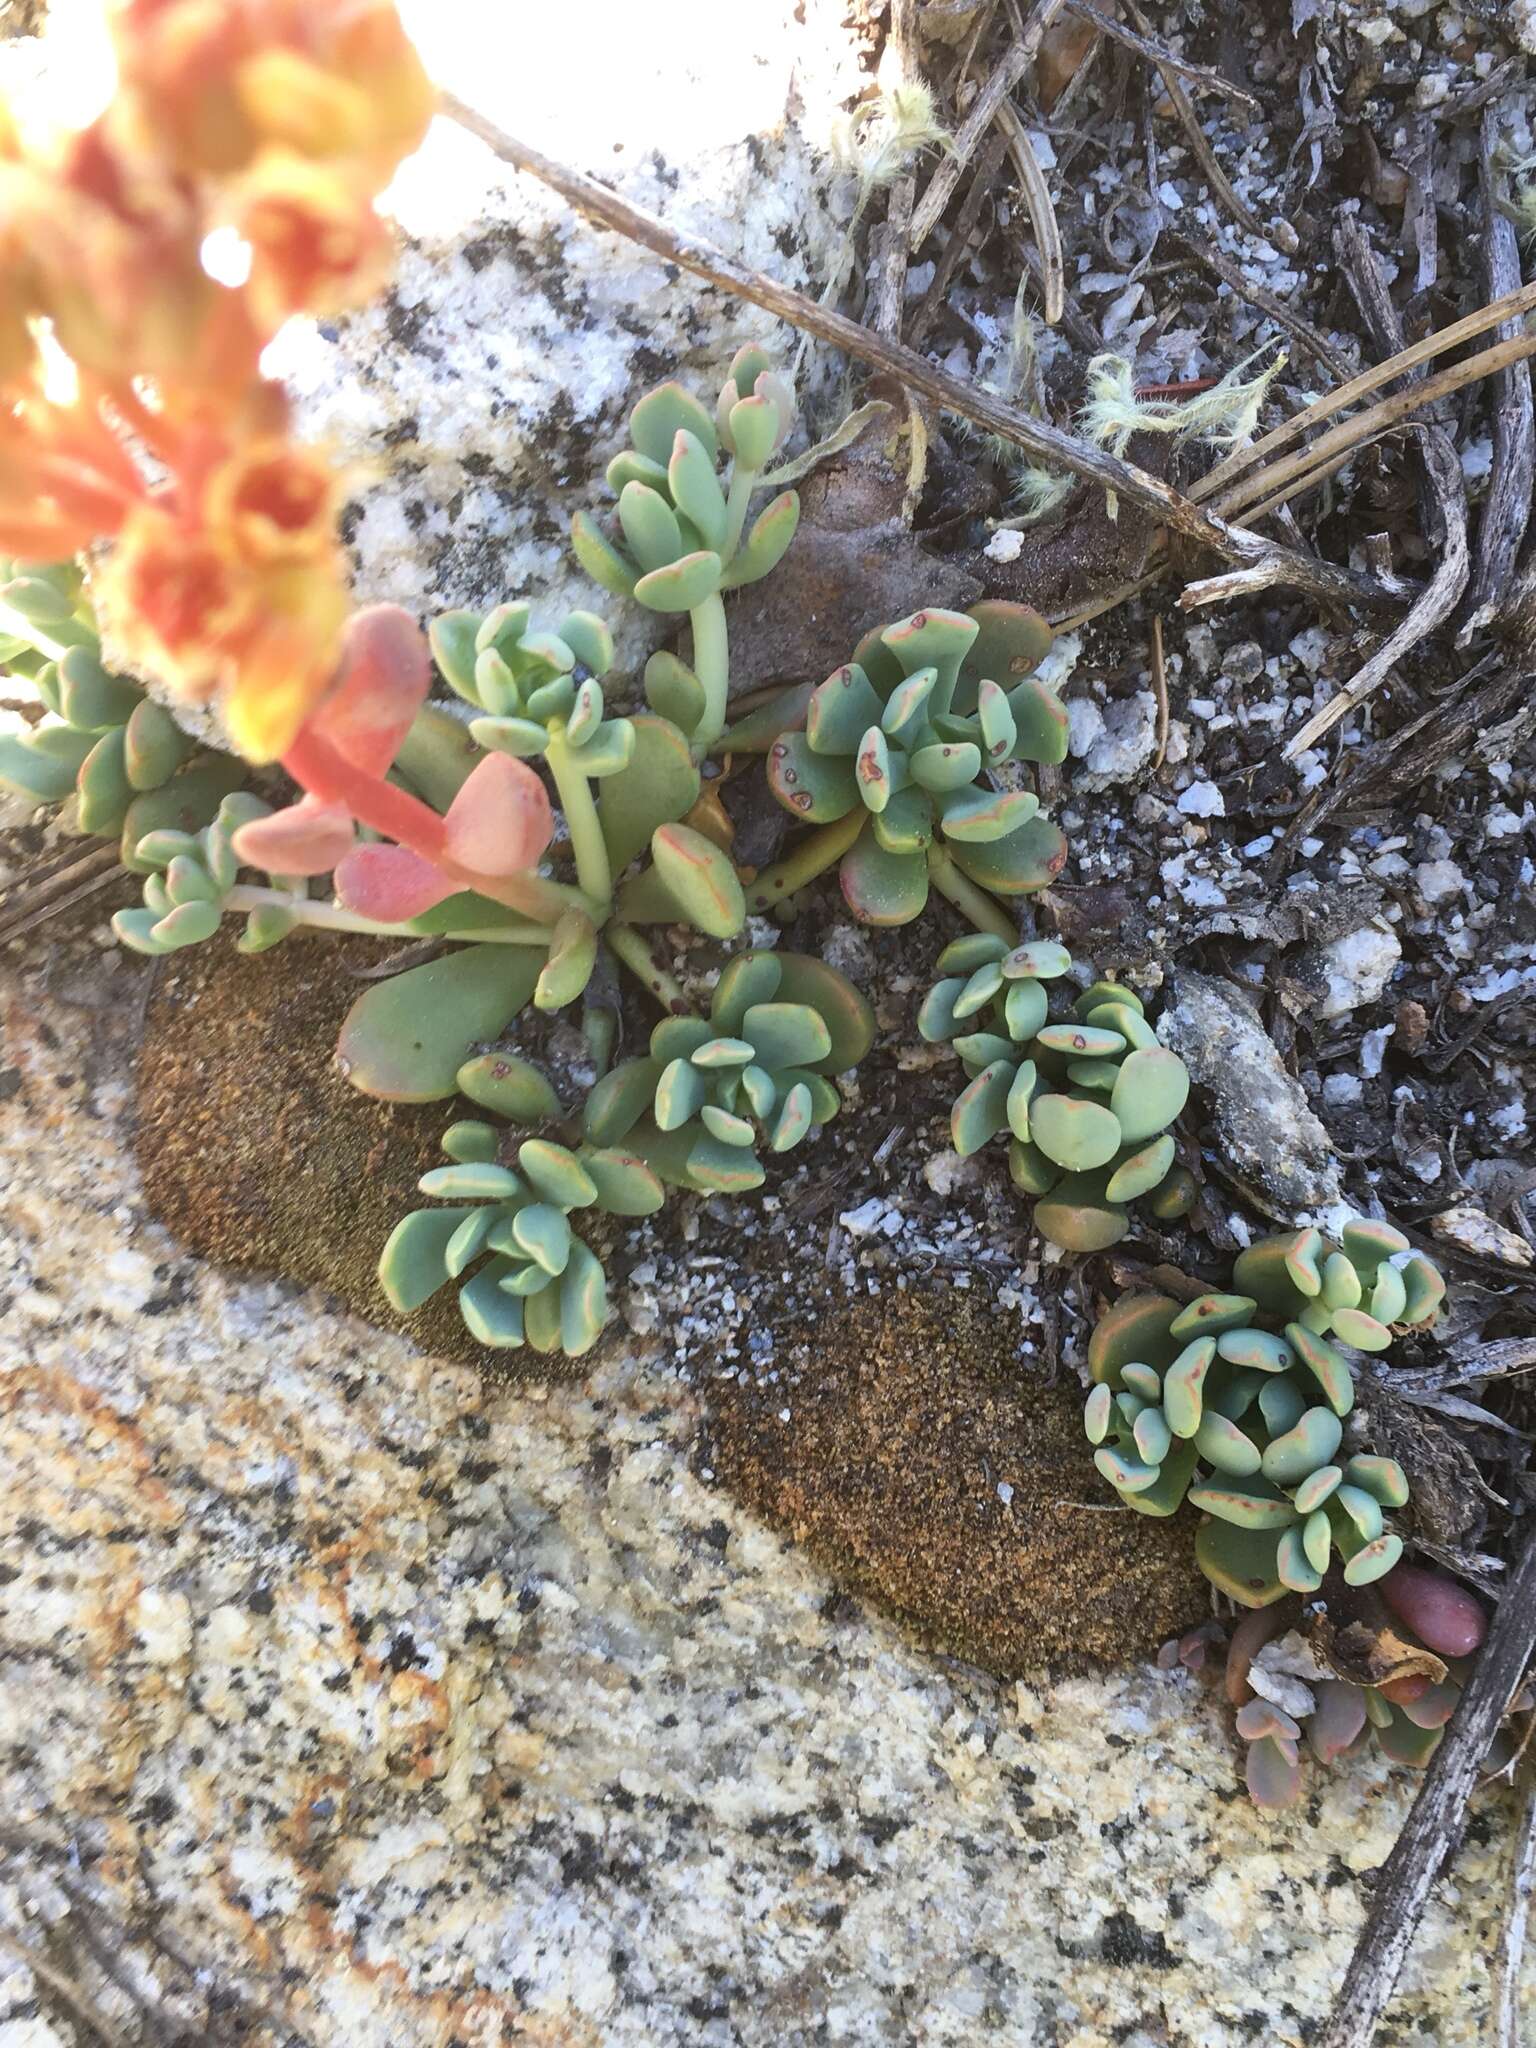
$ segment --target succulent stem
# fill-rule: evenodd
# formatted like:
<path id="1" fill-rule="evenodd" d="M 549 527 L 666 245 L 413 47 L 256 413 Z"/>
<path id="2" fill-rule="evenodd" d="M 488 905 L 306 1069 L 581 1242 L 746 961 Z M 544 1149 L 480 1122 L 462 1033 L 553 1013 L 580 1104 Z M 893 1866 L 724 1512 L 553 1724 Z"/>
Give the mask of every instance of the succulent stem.
<path id="1" fill-rule="evenodd" d="M 298 923 L 315 929 L 383 937 L 398 940 L 412 936 L 402 925 L 379 922 L 346 910 L 330 900 L 309 899 L 274 888 L 237 884 L 224 895 L 221 906 L 224 912 L 239 914 L 265 908 L 277 908 L 291 915 Z M 550 929 L 532 923 L 523 927 L 486 927 L 440 934 L 445 942 L 549 947 L 553 935 Z"/>
<path id="2" fill-rule="evenodd" d="M 692 736 L 694 758 L 701 758 L 725 729 L 729 681 L 729 652 L 725 610 L 720 596 L 716 592 L 690 611 L 694 673 L 705 694 L 705 707 Z"/>
<path id="3" fill-rule="evenodd" d="M 325 739 L 306 728 L 283 758 L 283 765 L 301 787 L 324 802 L 343 802 L 357 820 L 414 851 L 464 886 L 522 913 L 535 923 L 553 924 L 566 909 L 578 907 L 600 923 L 607 909 L 589 901 L 583 892 L 547 881 L 533 873 L 490 876 L 466 868 L 450 855 L 444 818 L 409 793 L 356 767 Z"/>
<path id="4" fill-rule="evenodd" d="M 623 962 L 644 986 L 672 1015 L 690 1015 L 692 1007 L 677 980 L 657 962 L 644 936 L 634 927 L 615 921 L 606 926 L 603 939 L 615 956 Z"/>
<path id="5" fill-rule="evenodd" d="M 598 1079 L 609 1070 L 617 1039 L 618 1012 L 607 1004 L 584 1003 L 582 1011 L 582 1033 L 593 1056 Z"/>
<path id="6" fill-rule="evenodd" d="M 1011 947 L 1018 942 L 1019 934 L 1016 924 L 997 900 L 963 874 L 946 850 L 934 839 L 926 850 L 930 877 L 934 887 L 962 912 L 978 930 L 993 934 L 1002 939 Z"/>
<path id="7" fill-rule="evenodd" d="M 611 865 L 589 780 L 572 759 L 572 752 L 563 728 L 552 720 L 545 755 L 564 813 L 579 886 L 607 912 L 611 904 L 613 889 Z"/>
<path id="8" fill-rule="evenodd" d="M 725 537 L 720 551 L 722 562 L 728 565 L 737 551 L 751 497 L 758 481 L 759 472 L 744 467 L 738 463 L 733 468 L 727 499 Z"/>
<path id="9" fill-rule="evenodd" d="M 776 908 L 840 860 L 857 839 L 868 817 L 862 806 L 855 806 L 846 816 L 807 835 L 788 856 L 760 872 L 746 888 L 748 910 L 760 912 Z M 1017 936 L 1010 932 L 1010 943 Z"/>

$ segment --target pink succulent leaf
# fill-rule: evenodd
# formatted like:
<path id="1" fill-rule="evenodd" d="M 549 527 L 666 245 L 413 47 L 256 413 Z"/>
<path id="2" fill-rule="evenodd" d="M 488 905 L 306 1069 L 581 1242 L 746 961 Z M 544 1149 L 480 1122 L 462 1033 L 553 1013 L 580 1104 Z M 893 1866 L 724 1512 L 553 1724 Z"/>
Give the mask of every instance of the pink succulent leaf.
<path id="1" fill-rule="evenodd" d="M 1246 1740 L 1253 1741 L 1269 1736 L 1293 1742 L 1300 1734 L 1299 1726 L 1291 1717 L 1273 1703 L 1258 1697 L 1246 1701 L 1235 1716 L 1237 1733 Z"/>
<path id="2" fill-rule="evenodd" d="M 1443 1727 L 1449 1722 L 1461 1698 L 1461 1687 L 1453 1683 L 1439 1683 L 1428 1686 L 1412 1700 L 1401 1704 L 1400 1712 L 1416 1727 L 1422 1730 L 1431 1730 Z"/>
<path id="3" fill-rule="evenodd" d="M 1308 1720 L 1307 1735 L 1312 1751 L 1322 1763 L 1330 1764 L 1348 1751 L 1366 1725 L 1365 1696 L 1361 1688 L 1342 1680 L 1327 1679 L 1316 1682 L 1313 1688 L 1317 1704 L 1315 1712 Z"/>
<path id="4" fill-rule="evenodd" d="M 345 625 L 338 683 L 307 728 L 327 741 L 355 767 L 382 778 L 427 696 L 432 675 L 428 640 L 409 613 L 395 605 L 377 605 L 355 612 Z"/>
<path id="5" fill-rule="evenodd" d="M 548 847 L 554 831 L 553 811 L 543 782 L 527 764 L 511 755 L 492 753 L 476 766 L 455 798 L 445 817 L 445 851 L 457 865 L 474 873 L 498 878 L 534 868 Z"/>
<path id="6" fill-rule="evenodd" d="M 1280 1743 L 1265 1736 L 1250 1747 L 1247 1758 L 1246 1781 L 1249 1792 L 1256 1805 L 1266 1810 L 1278 1810 L 1293 1804 L 1301 1790 L 1301 1775 L 1297 1756 L 1286 1754 Z"/>
<path id="7" fill-rule="evenodd" d="M 1442 1572 L 1400 1563 L 1379 1582 L 1378 1590 L 1398 1620 L 1404 1623 L 1428 1649 L 1443 1657 L 1469 1656 L 1479 1648 L 1487 1629 L 1487 1614 L 1471 1590 Z"/>
<path id="8" fill-rule="evenodd" d="M 307 794 L 291 806 L 239 826 L 231 837 L 236 858 L 243 864 L 284 876 L 313 876 L 331 871 L 349 854 L 354 842 L 355 830 L 352 815 L 344 804 L 323 802 Z"/>
<path id="9" fill-rule="evenodd" d="M 402 923 L 419 916 L 459 890 L 460 885 L 411 849 L 385 843 L 371 843 L 355 846 L 336 869 L 333 884 L 337 902 L 346 910 L 382 923 Z"/>

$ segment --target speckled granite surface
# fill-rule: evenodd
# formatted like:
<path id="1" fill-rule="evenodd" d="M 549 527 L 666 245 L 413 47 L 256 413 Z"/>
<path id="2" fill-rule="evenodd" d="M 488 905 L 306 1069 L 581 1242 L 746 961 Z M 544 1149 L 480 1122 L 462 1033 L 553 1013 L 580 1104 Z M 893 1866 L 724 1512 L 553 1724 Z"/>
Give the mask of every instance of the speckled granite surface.
<path id="1" fill-rule="evenodd" d="M 690 1469 L 691 1396 L 639 1361 L 543 1397 L 493 1390 L 289 1289 L 197 1268 L 143 1215 L 124 1145 L 141 964 L 81 945 L 25 978 L 5 966 L 0 1161 L 0 1924 L 73 1955 L 71 1929 L 93 1926 L 135 1997 L 159 2002 L 205 2040 L 448 2048 L 450 2043 L 693 2044 L 1167 2044 L 1172 2048 L 1302 2042 L 1325 2007 L 1411 1788 L 1374 1766 L 1328 1781 L 1295 1817 L 1262 1819 L 1239 1796 L 1222 1727 L 1186 1681 L 1142 1668 L 1101 1679 L 1009 1686 L 927 1659 L 847 1601 Z M 1397 2044 L 1480 2041 L 1505 1821 L 1487 1812 L 1431 1915 L 1388 2035 Z M 0 1946 L 0 2048 L 48 2048 L 88 2037 Z M 127 2042 L 150 2040 L 127 1992 L 100 1978 L 92 1994 Z"/>

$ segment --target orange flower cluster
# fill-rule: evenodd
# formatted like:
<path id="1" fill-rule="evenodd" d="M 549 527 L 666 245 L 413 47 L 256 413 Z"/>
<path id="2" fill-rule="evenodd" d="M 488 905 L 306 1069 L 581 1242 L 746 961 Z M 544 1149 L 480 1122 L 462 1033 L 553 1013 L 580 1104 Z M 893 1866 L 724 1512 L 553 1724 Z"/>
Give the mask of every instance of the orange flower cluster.
<path id="1" fill-rule="evenodd" d="M 0 555 L 53 560 L 108 537 L 116 543 L 97 585 L 102 612 L 122 655 L 196 702 L 226 690 L 225 713 L 237 744 L 256 761 L 278 756 L 333 682 L 348 601 L 336 525 L 342 481 L 317 452 L 292 440 L 283 392 L 260 375 L 260 351 L 292 313 L 328 314 L 362 302 L 384 278 L 390 241 L 372 203 L 402 158 L 418 145 L 434 107 L 431 88 L 389 0 L 117 0 L 111 20 L 120 86 L 108 110 L 88 128 L 33 145 L 0 102 Z M 217 282 L 203 266 L 204 242 L 220 230 L 248 251 L 249 273 L 238 287 Z M 76 370 L 74 394 L 62 400 L 47 364 L 62 351 Z"/>

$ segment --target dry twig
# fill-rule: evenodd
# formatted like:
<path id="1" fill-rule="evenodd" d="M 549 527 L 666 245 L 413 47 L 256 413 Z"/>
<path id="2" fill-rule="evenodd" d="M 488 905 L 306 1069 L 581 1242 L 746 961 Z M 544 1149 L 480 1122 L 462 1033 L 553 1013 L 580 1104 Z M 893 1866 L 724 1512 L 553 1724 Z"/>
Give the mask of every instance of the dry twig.
<path id="1" fill-rule="evenodd" d="M 1223 493 L 1233 480 L 1294 441 L 1309 436 L 1321 422 L 1420 365 L 1491 329 L 1536 309 L 1536 284 L 1530 284 L 1421 339 L 1394 357 L 1365 371 L 1322 396 L 1245 448 L 1235 452 L 1191 489 L 1190 495 L 1200 502 Z"/>
<path id="2" fill-rule="evenodd" d="M 1264 313 L 1286 332 L 1341 384 L 1349 375 L 1349 365 L 1313 326 L 1263 287 L 1255 284 L 1214 245 L 1202 242 L 1175 230 L 1170 239 L 1230 287 L 1234 293 Z"/>
<path id="3" fill-rule="evenodd" d="M 1428 1766 L 1410 1814 L 1375 1882 L 1371 1908 L 1318 2048 L 1368 2048 L 1394 1989 L 1432 1888 L 1459 1845 L 1469 1801 L 1492 1737 L 1525 1673 L 1536 1643 L 1536 1536 L 1528 1533 L 1523 1551 L 1504 1592 L 1458 1708 Z"/>
<path id="4" fill-rule="evenodd" d="M 1429 584 L 1396 629 L 1347 684 L 1300 728 L 1285 745 L 1282 758 L 1291 761 L 1373 692 L 1402 657 L 1450 617 L 1465 590 L 1470 570 L 1460 462 L 1447 436 L 1424 434 L 1423 460 L 1437 497 L 1448 505 L 1462 504 L 1459 516 L 1449 516 L 1442 551 Z"/>
<path id="5" fill-rule="evenodd" d="M 1211 188 L 1242 228 L 1293 253 L 1299 245 L 1294 229 L 1282 221 L 1271 227 L 1258 219 L 1241 199 L 1219 163 L 1203 131 L 1196 112 L 1175 71 L 1164 56 L 1153 54 L 1163 85 Z M 1126 2 L 1143 38 L 1150 40 L 1150 25 L 1133 0 Z"/>
<path id="6" fill-rule="evenodd" d="M 1514 574 L 1516 558 L 1530 515 L 1533 479 L 1536 475 L 1536 429 L 1529 364 L 1515 359 L 1499 372 L 1493 383 L 1493 450 L 1488 494 L 1478 533 L 1477 559 L 1458 643 L 1463 645 L 1502 611 Z M 1484 286 L 1489 298 L 1501 297 L 1520 282 L 1520 260 L 1515 228 L 1502 209 L 1504 179 L 1494 166 L 1499 127 L 1493 107 L 1483 115 L 1479 154 L 1479 191 L 1483 218 L 1482 263 Z M 1522 332 L 1519 322 L 1509 321 L 1497 330 L 1502 340 Z"/>
<path id="7" fill-rule="evenodd" d="M 1062 321 L 1065 294 L 1064 269 L 1059 226 L 1046 180 L 1023 122 L 1010 100 L 1003 100 L 997 110 L 997 120 L 1008 147 L 1031 220 L 1040 257 L 1043 286 L 1043 318 L 1049 327 Z"/>
<path id="8" fill-rule="evenodd" d="M 117 845 L 95 845 L 82 855 L 73 849 L 52 864 L 27 871 L 0 902 L 0 945 L 21 937 L 48 919 L 105 888 L 124 874 Z"/>
<path id="9" fill-rule="evenodd" d="M 1440 551 L 1432 580 L 1398 628 L 1345 686 L 1288 742 L 1283 758 L 1292 759 L 1380 685 L 1397 661 L 1450 617 L 1465 591 L 1470 575 L 1465 488 L 1459 456 L 1449 433 L 1431 421 L 1417 426 L 1424 494 L 1430 515 L 1425 522 Z M 1376 346 L 1393 358 L 1402 352 L 1401 327 L 1365 232 L 1355 214 L 1342 215 L 1335 228 L 1335 250 Z M 1418 404 L 1426 403 L 1434 383 L 1415 370 L 1385 405 L 1410 397 Z M 1369 412 L 1350 423 L 1358 428 L 1373 415 Z"/>
<path id="10" fill-rule="evenodd" d="M 1528 1769 L 1514 1834 L 1508 1896 L 1494 1968 L 1495 1991 L 1494 2048 L 1522 2048 L 1520 1990 L 1532 1895 L 1536 1887 L 1536 1777 Z"/>
<path id="11" fill-rule="evenodd" d="M 890 187 L 885 221 L 879 238 L 879 264 L 871 292 L 872 324 L 876 332 L 890 340 L 899 340 L 908 264 L 907 234 L 914 199 L 915 181 L 909 172 L 898 177 Z"/>
<path id="12" fill-rule="evenodd" d="M 1150 773 L 1155 775 L 1160 771 L 1166 756 L 1170 721 L 1170 710 L 1164 650 L 1164 638 L 1161 614 L 1154 612 L 1151 619 L 1151 663 L 1157 710 L 1156 739 L 1156 752 Z"/>
<path id="13" fill-rule="evenodd" d="M 1189 539 L 1237 562 L 1262 566 L 1269 581 L 1290 583 L 1326 603 L 1344 602 L 1397 610 L 1403 597 L 1369 577 L 1280 547 L 1245 529 L 1230 526 L 1148 472 L 950 375 L 910 349 L 884 338 L 695 237 L 684 236 L 587 175 L 560 164 L 509 135 L 451 95 L 443 95 L 444 111 L 488 145 L 497 156 L 539 179 L 597 224 L 621 233 L 660 256 L 893 376 L 898 382 L 1039 457 L 1045 464 L 1077 474 L 1147 511 Z"/>
<path id="14" fill-rule="evenodd" d="M 1138 32 L 1116 18 L 1103 12 L 1089 0 L 1067 0 L 1070 11 L 1091 22 L 1101 33 L 1143 56 L 1165 73 L 1171 72 L 1231 100 L 1258 110 L 1260 104 L 1256 97 L 1212 67 L 1202 65 L 1185 58 L 1145 29 Z"/>
<path id="15" fill-rule="evenodd" d="M 1227 519 L 1246 512 L 1260 499 L 1270 497 L 1278 486 L 1317 467 L 1337 453 L 1354 448 L 1368 438 L 1393 427 L 1434 404 L 1440 398 L 1536 352 L 1536 334 L 1521 332 L 1512 339 L 1503 341 L 1416 384 L 1408 385 L 1332 428 L 1298 452 L 1269 465 L 1222 490 L 1215 503 Z M 1190 496 L 1203 500 L 1211 493 L 1197 487 Z"/>
<path id="16" fill-rule="evenodd" d="M 1007 137 L 998 129 L 988 139 L 977 164 L 959 214 L 936 261 L 934 273 L 909 328 L 912 347 L 921 349 L 937 314 L 945 302 L 953 273 L 973 234 L 984 202 L 993 189 L 1007 149 Z"/>
<path id="17" fill-rule="evenodd" d="M 1038 53 L 1041 40 L 1066 0 L 1036 0 L 1021 36 L 1017 38 L 981 88 L 955 138 L 952 150 L 940 161 L 914 214 L 911 232 L 911 249 L 917 251 L 937 223 L 957 185 L 960 176 L 992 124 L 998 107 L 1006 100 Z"/>
<path id="18" fill-rule="evenodd" d="M 1374 346 L 1381 357 L 1391 359 L 1401 354 L 1405 345 L 1401 322 L 1367 234 L 1358 217 L 1358 205 L 1352 201 L 1340 210 L 1334 230 L 1334 250 Z M 1429 538 L 1436 539 L 1456 520 L 1465 525 L 1465 486 L 1459 479 L 1449 500 L 1440 485 L 1444 465 L 1431 466 L 1421 461 L 1422 495 L 1428 506 L 1427 526 Z M 1454 445 L 1442 426 L 1430 423 L 1421 430 L 1425 443 L 1437 436 L 1446 451 L 1454 454 Z M 1422 371 L 1415 367 L 1401 382 L 1406 389 L 1422 382 Z"/>

